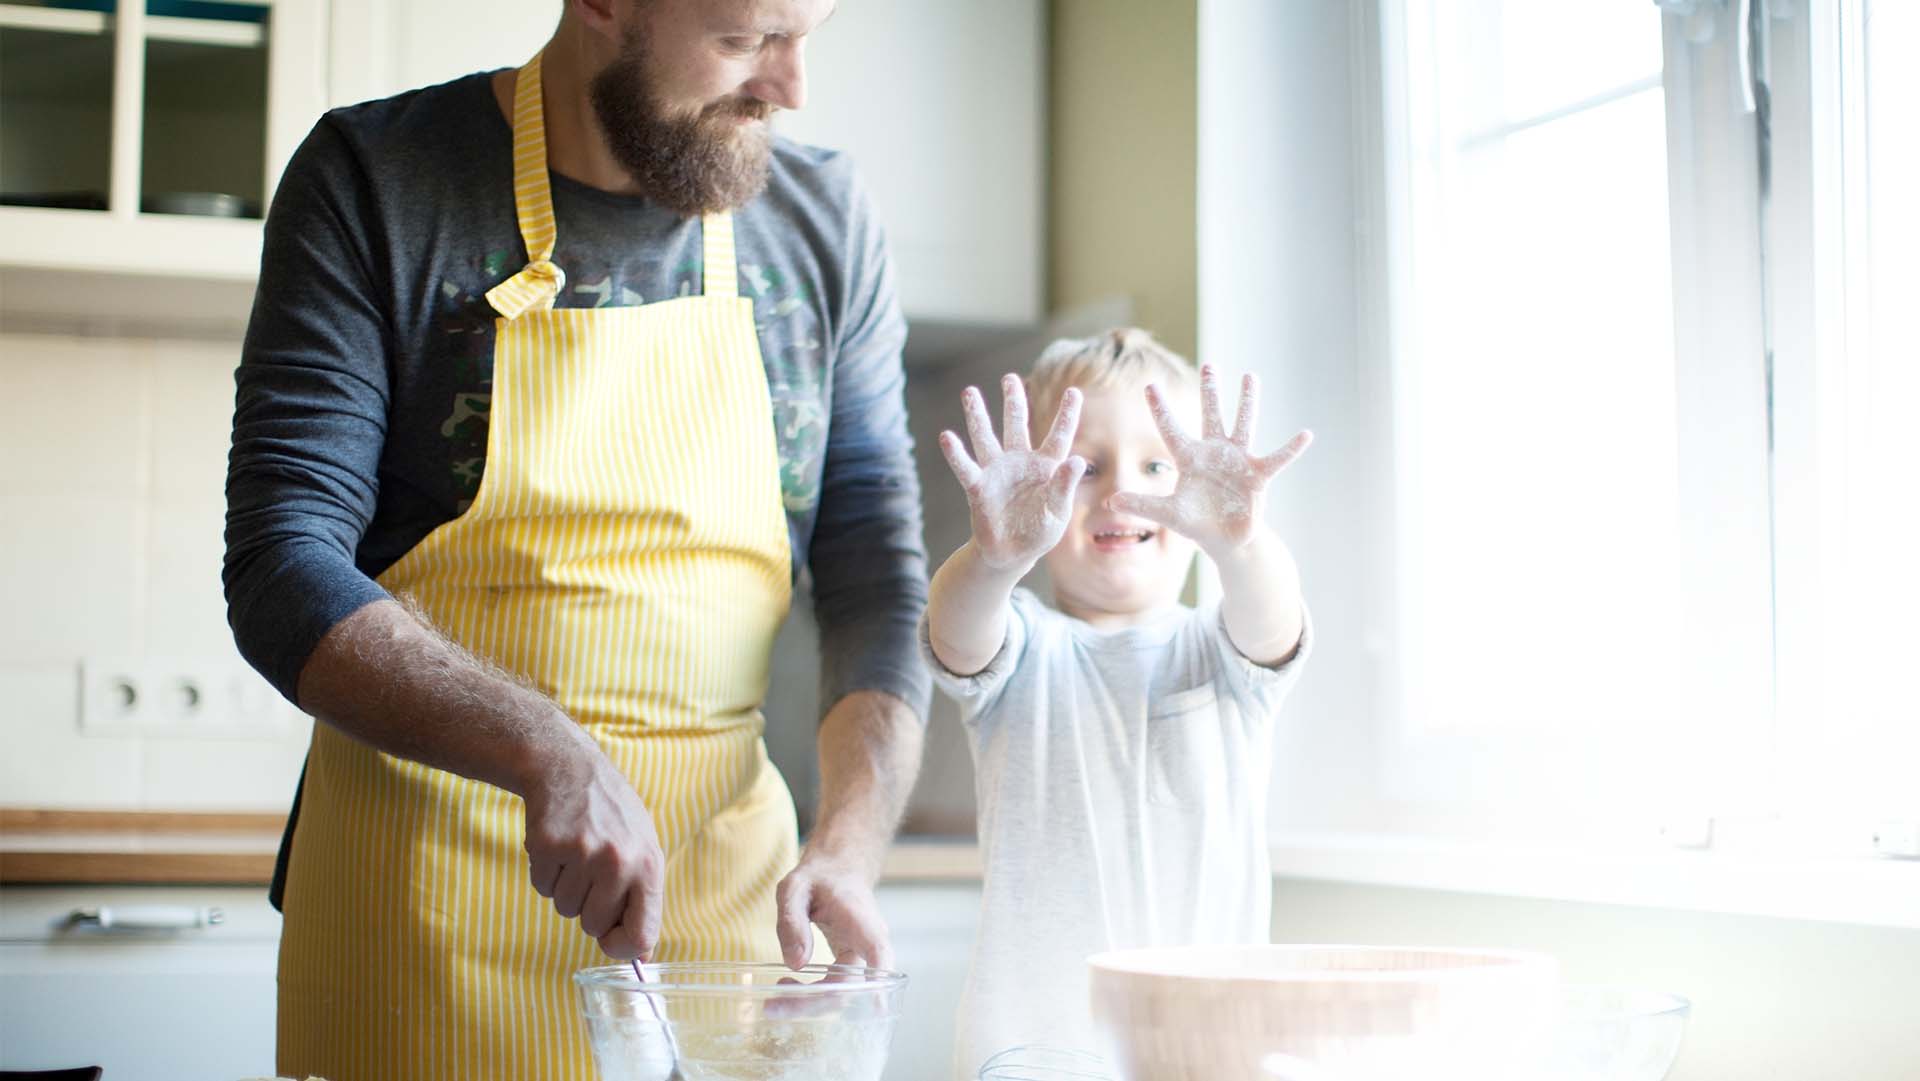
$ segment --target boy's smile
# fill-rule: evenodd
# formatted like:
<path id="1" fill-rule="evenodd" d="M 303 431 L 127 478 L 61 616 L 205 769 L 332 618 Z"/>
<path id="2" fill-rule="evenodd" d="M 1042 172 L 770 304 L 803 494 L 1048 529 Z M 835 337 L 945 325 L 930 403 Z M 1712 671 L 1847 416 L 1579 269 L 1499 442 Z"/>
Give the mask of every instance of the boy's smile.
<path id="1" fill-rule="evenodd" d="M 1132 553 L 1140 550 L 1143 545 L 1150 543 L 1158 532 L 1158 528 L 1100 527 L 1095 525 L 1092 529 L 1093 547 L 1100 552 L 1111 552 Z"/>

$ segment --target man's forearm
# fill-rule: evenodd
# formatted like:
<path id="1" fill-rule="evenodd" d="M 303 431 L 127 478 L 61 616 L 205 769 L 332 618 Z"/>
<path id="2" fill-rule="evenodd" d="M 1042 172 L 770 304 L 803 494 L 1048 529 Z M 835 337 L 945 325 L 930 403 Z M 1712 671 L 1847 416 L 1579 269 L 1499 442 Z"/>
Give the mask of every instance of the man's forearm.
<path id="1" fill-rule="evenodd" d="M 552 701 L 452 643 L 398 601 L 382 600 L 363 606 L 328 630 L 300 672 L 298 691 L 301 707 L 322 721 L 379 750 L 525 795 L 532 778 L 578 756 L 587 737 Z"/>
<path id="2" fill-rule="evenodd" d="M 1247 658 L 1261 665 L 1277 665 L 1291 659 L 1298 646 L 1304 625 L 1297 566 L 1285 545 L 1271 529 L 1261 526 L 1250 541 L 1233 552 L 1213 557 L 1222 579 L 1222 617 L 1232 644 Z"/>
<path id="3" fill-rule="evenodd" d="M 923 729 L 922 719 L 902 700 L 878 691 L 857 691 L 836 702 L 821 723 L 818 734 L 822 797 L 805 856 L 852 864 L 871 882 L 878 879 L 887 849 L 897 829 L 919 770 Z"/>

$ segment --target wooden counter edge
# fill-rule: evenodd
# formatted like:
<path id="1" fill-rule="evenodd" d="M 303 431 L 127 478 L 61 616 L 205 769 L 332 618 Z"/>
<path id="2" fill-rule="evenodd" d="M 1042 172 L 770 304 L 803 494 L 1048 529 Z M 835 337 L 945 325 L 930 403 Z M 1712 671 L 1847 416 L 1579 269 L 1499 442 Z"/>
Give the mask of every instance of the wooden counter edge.
<path id="1" fill-rule="evenodd" d="M 0 833 L 80 833 L 103 832 L 166 833 L 278 833 L 285 827 L 285 813 L 133 811 L 115 810 L 64 810 L 0 807 Z"/>
<path id="2" fill-rule="evenodd" d="M 64 852 L 0 851 L 0 886 L 69 884 L 160 885 L 266 885 L 271 879 L 275 858 L 274 853 L 186 852 Z"/>
<path id="3" fill-rule="evenodd" d="M 274 863 L 272 852 L 134 852 L 0 851 L 0 886 L 33 884 L 214 885 L 265 885 L 270 881 Z M 978 848 L 971 843 L 910 841 L 897 842 L 889 851 L 882 873 L 882 884 L 977 882 L 981 874 Z"/>
<path id="4" fill-rule="evenodd" d="M 977 882 L 981 876 L 981 862 L 978 846 L 970 841 L 925 841 L 909 839 L 895 842 L 890 848 L 882 870 L 881 882 L 885 884 L 910 883 Z"/>

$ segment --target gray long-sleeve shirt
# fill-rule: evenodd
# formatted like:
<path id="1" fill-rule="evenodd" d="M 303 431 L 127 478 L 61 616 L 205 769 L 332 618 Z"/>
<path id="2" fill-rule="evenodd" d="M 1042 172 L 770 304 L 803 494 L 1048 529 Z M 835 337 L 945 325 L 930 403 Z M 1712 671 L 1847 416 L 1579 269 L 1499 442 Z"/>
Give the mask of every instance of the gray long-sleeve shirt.
<path id="1" fill-rule="evenodd" d="M 488 74 L 327 113 L 292 158 L 269 213 L 259 286 L 240 365 L 229 477 L 225 582 L 231 623 L 243 655 L 291 699 L 304 662 L 330 626 L 385 593 L 373 578 L 470 503 L 484 469 L 494 325 L 484 294 L 527 262 L 513 203 L 510 127 L 493 98 Z M 794 566 L 810 570 L 823 654 L 823 701 L 865 688 L 894 693 L 924 714 L 930 685 L 913 637 L 927 592 L 918 489 L 906 425 L 901 352 L 905 337 L 881 229 L 846 157 L 777 139 L 767 191 L 734 214 L 741 294 L 750 297 L 769 384 Z M 606 193 L 556 175 L 551 179 L 559 234 L 554 260 L 568 277 L 557 307 L 633 306 L 702 290 L 701 226 L 635 197 Z"/>

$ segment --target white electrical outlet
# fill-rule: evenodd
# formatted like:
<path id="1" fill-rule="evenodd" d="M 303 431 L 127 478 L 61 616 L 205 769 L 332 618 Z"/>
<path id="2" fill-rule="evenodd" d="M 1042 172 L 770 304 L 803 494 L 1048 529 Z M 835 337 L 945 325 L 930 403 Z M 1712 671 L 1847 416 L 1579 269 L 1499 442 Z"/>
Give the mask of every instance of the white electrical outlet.
<path id="1" fill-rule="evenodd" d="M 201 721 L 209 705 L 208 680 L 203 673 L 171 666 L 155 665 L 149 668 L 147 693 L 150 701 L 155 725 L 168 730 L 192 727 Z"/>
<path id="2" fill-rule="evenodd" d="M 153 706 L 149 699 L 146 668 L 144 659 L 125 657 L 102 657 L 83 660 L 80 666 L 79 722 L 82 733 L 89 735 L 141 735 L 153 716 Z"/>
<path id="3" fill-rule="evenodd" d="M 1705 850 L 1713 847 L 1716 823 L 1712 816 L 1693 814 L 1677 814 L 1667 818 L 1659 828 L 1659 833 L 1666 843 L 1676 848 Z"/>
<path id="4" fill-rule="evenodd" d="M 1920 859 L 1920 821 L 1908 820 L 1889 820 L 1876 824 L 1872 834 L 1872 843 L 1876 852 L 1883 856 L 1900 859 Z"/>
<path id="5" fill-rule="evenodd" d="M 238 659 L 101 657 L 83 659 L 80 668 L 80 727 L 83 734 L 105 736 L 197 737 L 277 740 L 290 732 L 299 716 L 268 683 Z"/>

